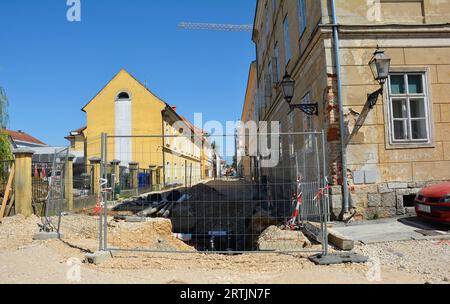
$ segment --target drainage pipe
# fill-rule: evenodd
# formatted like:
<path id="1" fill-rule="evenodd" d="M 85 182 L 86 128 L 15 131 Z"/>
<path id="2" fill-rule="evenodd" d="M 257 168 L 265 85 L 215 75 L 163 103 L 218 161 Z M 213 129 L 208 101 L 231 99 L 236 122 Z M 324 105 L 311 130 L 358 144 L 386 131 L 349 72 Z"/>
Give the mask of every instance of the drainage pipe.
<path id="1" fill-rule="evenodd" d="M 348 188 L 347 165 L 346 136 L 345 124 L 344 117 L 344 110 L 342 92 L 341 66 L 340 55 L 340 43 L 338 23 L 337 18 L 336 5 L 335 0 L 331 0 L 332 4 L 333 32 L 334 53 L 335 61 L 335 66 L 337 82 L 337 90 L 339 109 L 340 133 L 341 156 L 342 166 L 342 176 L 343 186 L 342 184 L 343 192 L 343 212 L 344 214 L 349 212 L 349 193 Z"/>

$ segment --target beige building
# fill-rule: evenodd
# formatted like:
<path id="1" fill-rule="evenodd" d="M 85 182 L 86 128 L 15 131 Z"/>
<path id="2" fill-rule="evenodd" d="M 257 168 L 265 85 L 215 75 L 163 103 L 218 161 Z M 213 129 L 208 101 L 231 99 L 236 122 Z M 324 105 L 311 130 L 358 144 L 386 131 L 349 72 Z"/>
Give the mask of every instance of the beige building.
<path id="1" fill-rule="evenodd" d="M 245 133 L 239 134 L 238 141 L 238 163 L 239 175 L 250 181 L 255 181 L 257 177 L 257 157 L 250 155 L 250 147 L 254 147 L 257 146 L 257 138 L 250 134 L 251 130 L 247 129 L 244 129 Z M 257 96 L 256 66 L 256 61 L 253 61 L 250 66 L 247 85 L 241 119 L 242 123 L 245 124 L 258 121 Z"/>
<path id="2" fill-rule="evenodd" d="M 450 179 L 450 79 L 450 1 L 446 0 L 351 0 L 259 0 L 257 3 L 253 39 L 257 47 L 257 64 L 258 110 L 261 121 L 281 121 L 282 131 L 327 131 L 327 173 L 333 186 L 332 209 L 336 217 L 344 217 L 355 211 L 359 217 L 373 218 L 403 214 L 413 205 L 413 199 L 419 188 L 429 183 Z M 373 109 L 368 108 L 368 95 L 378 90 L 380 85 L 375 79 L 368 64 L 377 48 L 381 48 L 392 59 L 389 78 L 383 86 L 384 90 Z M 318 103 L 318 116 L 309 116 L 297 109 L 292 112 L 284 99 L 278 82 L 287 71 L 296 82 L 293 103 Z M 294 143 L 295 151 L 301 151 L 307 144 L 306 140 L 299 137 Z M 337 41 L 332 34 L 336 27 L 340 41 L 336 53 L 333 44 Z M 282 140 L 283 154 L 290 154 L 287 140 Z M 347 161 L 342 163 L 341 147 L 347 153 Z M 348 187 L 343 187 L 344 176 L 348 178 Z M 333 5 L 337 24 L 333 25 Z M 340 116 L 344 117 L 344 129 L 340 124 Z M 341 171 L 346 165 L 347 169 L 346 175 Z M 270 180 L 271 170 L 265 172 Z M 348 192 L 348 200 L 342 193 Z"/>

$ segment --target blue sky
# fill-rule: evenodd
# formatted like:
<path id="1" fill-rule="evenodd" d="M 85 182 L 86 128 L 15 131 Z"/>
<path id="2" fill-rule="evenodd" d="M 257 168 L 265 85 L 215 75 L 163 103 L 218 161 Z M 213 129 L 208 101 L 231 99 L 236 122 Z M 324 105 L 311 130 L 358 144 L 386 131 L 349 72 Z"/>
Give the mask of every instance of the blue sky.
<path id="1" fill-rule="evenodd" d="M 236 120 L 240 118 L 250 63 L 255 57 L 255 47 L 251 40 L 251 33 L 206 31 L 189 31 L 177 29 L 177 25 L 180 21 L 243 24 L 253 23 L 256 0 L 81 0 L 82 22 L 69 23 L 66 18 L 66 0 L 0 0 L 0 85 L 4 87 L 10 102 L 10 129 L 26 131 L 51 145 L 67 145 L 65 138 L 69 131 L 85 125 L 85 114 L 80 110 L 121 68 L 125 68 L 171 105 L 176 105 L 181 114 L 192 120 L 194 112 L 203 112 L 205 120 Z"/>

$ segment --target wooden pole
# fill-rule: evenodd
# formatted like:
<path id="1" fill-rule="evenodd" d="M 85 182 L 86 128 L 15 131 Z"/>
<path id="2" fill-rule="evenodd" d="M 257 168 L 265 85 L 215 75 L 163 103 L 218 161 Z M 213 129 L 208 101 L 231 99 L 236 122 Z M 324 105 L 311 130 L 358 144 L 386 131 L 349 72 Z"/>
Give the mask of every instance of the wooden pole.
<path id="1" fill-rule="evenodd" d="M 3 197 L 2 205 L 0 211 L 0 219 L 4 217 L 5 212 L 7 203 L 9 198 L 9 194 L 10 194 L 14 177 L 15 169 L 14 163 L 11 168 L 10 174 L 9 176 L 7 185 L 4 198 Z"/>

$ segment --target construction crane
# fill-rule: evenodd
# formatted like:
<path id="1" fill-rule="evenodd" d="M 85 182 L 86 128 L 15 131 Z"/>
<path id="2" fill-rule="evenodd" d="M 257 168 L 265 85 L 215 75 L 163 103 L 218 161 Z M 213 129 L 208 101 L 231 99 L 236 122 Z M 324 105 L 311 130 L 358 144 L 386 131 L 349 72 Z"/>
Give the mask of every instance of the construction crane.
<path id="1" fill-rule="evenodd" d="M 202 23 L 197 23 L 181 22 L 178 26 L 178 28 L 182 29 L 193 30 L 207 30 L 224 31 L 247 32 L 252 32 L 253 28 L 253 25 L 249 24 L 243 24 L 239 25 L 233 24 L 224 24 Z"/>

